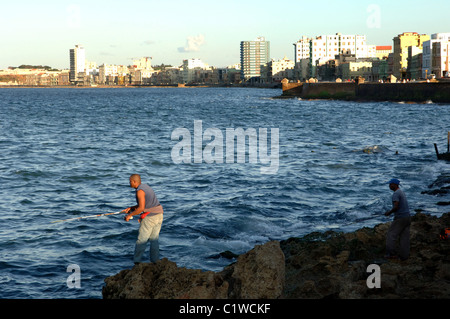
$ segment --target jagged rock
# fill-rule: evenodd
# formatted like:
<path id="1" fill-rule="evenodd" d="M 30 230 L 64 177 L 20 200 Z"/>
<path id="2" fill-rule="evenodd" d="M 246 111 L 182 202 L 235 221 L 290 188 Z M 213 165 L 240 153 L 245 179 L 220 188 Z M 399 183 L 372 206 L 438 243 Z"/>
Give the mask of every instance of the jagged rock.
<path id="1" fill-rule="evenodd" d="M 430 185 L 428 186 L 429 190 L 420 192 L 423 194 L 426 194 L 436 196 L 444 196 L 450 193 L 450 173 L 443 173 Z M 440 202 L 437 204 L 441 203 L 442 204 L 444 202 Z"/>
<path id="2" fill-rule="evenodd" d="M 243 299 L 278 298 L 291 299 L 295 298 L 310 299 L 334 298 L 339 299 L 405 298 L 418 299 L 428 298 L 445 299 L 450 298 L 450 239 L 440 239 L 441 230 L 450 227 L 450 212 L 439 217 L 418 213 L 412 217 L 411 232 L 411 257 L 406 261 L 384 260 L 386 234 L 390 223 L 381 224 L 371 228 L 363 228 L 351 233 L 338 233 L 331 231 L 323 233 L 312 233 L 301 238 L 291 238 L 282 242 L 273 241 L 266 244 L 257 246 L 249 252 L 238 257 L 236 262 L 226 267 L 220 272 L 205 272 L 177 267 L 175 263 L 165 259 L 153 264 L 141 264 L 130 270 L 123 270 L 118 274 L 105 279 L 106 285 L 103 289 L 103 298 L 189 298 L 193 299 L 232 298 Z M 380 288 L 368 288 L 367 281 L 369 276 L 368 265 L 378 264 L 381 273 Z"/>
<path id="3" fill-rule="evenodd" d="M 211 271 L 205 272 L 198 270 L 180 268 L 173 262 L 167 259 L 163 259 L 154 264 L 144 263 L 136 265 L 130 270 L 123 270 L 118 274 L 105 279 L 106 286 L 103 287 L 103 297 L 107 299 L 169 299 L 186 298 L 209 299 L 226 298 L 228 289 L 228 284 L 224 282 L 222 276 Z"/>
<path id="4" fill-rule="evenodd" d="M 450 240 L 442 240 L 438 237 L 442 229 L 450 226 L 450 214 L 445 214 L 439 218 L 419 213 L 412 217 L 411 234 L 411 256 L 406 262 L 384 260 L 386 232 L 390 223 L 377 225 L 373 228 L 364 228 L 352 233 L 325 233 L 323 239 L 313 238 L 307 236 L 303 238 L 294 238 L 281 242 L 281 246 L 286 256 L 286 284 L 283 298 L 319 299 L 326 298 L 355 299 L 370 298 L 450 298 Z M 371 264 L 376 264 L 380 266 L 381 278 L 381 288 L 369 289 L 366 282 L 369 275 L 366 268 Z"/>
<path id="5" fill-rule="evenodd" d="M 106 284 L 103 288 L 103 299 L 115 299 L 119 298 L 128 299 L 219 299 L 230 298 L 245 299 L 278 298 L 282 293 L 284 285 L 284 255 L 280 248 L 279 243 L 274 241 L 256 247 L 247 253 L 239 256 L 236 262 L 218 273 L 207 271 L 180 268 L 173 262 L 163 259 L 153 264 L 143 263 L 135 266 L 130 270 L 124 270 L 116 275 L 105 279 Z"/>
<path id="6" fill-rule="evenodd" d="M 229 298 L 244 299 L 274 299 L 280 297 L 283 291 L 285 280 L 285 258 L 283 252 L 281 251 L 279 242 L 273 241 L 263 245 L 257 246 L 249 252 L 243 255 L 239 256 L 236 263 L 225 268 L 223 272 L 229 280 L 231 287 L 229 294 Z"/>

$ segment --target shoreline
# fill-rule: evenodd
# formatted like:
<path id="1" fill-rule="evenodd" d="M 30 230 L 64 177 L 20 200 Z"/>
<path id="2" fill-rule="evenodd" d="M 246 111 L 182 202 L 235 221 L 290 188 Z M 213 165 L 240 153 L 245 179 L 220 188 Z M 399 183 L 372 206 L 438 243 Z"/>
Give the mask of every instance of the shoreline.
<path id="1" fill-rule="evenodd" d="M 163 88 L 248 88 L 271 89 L 281 89 L 281 86 L 257 86 L 235 85 L 129 85 L 125 86 L 113 85 L 97 85 L 85 86 L 69 85 L 41 86 L 19 85 L 0 85 L 0 89 L 3 88 L 65 88 L 81 89 L 110 88 Z"/>
<path id="2" fill-rule="evenodd" d="M 302 83 L 304 82 L 291 83 L 286 80 L 282 82 L 282 93 L 281 98 L 295 98 L 325 100 L 338 100 L 362 102 L 366 102 L 370 101 L 381 102 L 389 101 L 393 102 L 416 103 L 450 103 L 450 81 L 418 82 L 401 83 L 345 82 L 324 82 Z"/>
<path id="3" fill-rule="evenodd" d="M 176 263 L 165 258 L 155 263 L 142 263 L 106 278 L 102 291 L 103 299 L 353 299 L 448 299 L 450 295 L 450 238 L 444 239 L 440 237 L 442 230 L 450 226 L 450 213 L 445 213 L 438 217 L 418 212 L 411 216 L 411 256 L 405 261 L 384 259 L 386 233 L 391 222 L 383 223 L 370 228 L 364 227 L 349 233 L 329 231 L 322 233 L 314 232 L 301 237 L 294 237 L 279 241 L 270 241 L 236 257 L 236 260 L 218 272 L 178 267 Z M 380 287 L 370 287 L 369 282 L 372 271 L 368 271 L 369 266 L 379 265 Z"/>

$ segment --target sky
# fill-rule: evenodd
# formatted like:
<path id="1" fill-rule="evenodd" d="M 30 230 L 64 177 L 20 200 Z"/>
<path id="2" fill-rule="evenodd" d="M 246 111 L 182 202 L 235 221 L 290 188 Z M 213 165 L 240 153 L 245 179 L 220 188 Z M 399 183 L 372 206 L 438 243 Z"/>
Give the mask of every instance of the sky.
<path id="1" fill-rule="evenodd" d="M 87 60 L 102 64 L 131 65 L 134 58 L 152 57 L 152 65 L 167 64 L 179 67 L 184 59 L 198 58 L 211 66 L 225 67 L 239 62 L 240 41 L 251 41 L 262 35 L 270 44 L 271 58 L 276 60 L 284 58 L 294 59 L 294 43 L 303 36 L 313 37 L 325 34 L 349 34 L 366 35 L 368 45 L 391 45 L 395 36 L 404 32 L 417 32 L 423 34 L 450 32 L 450 0 L 398 0 L 320 1 L 286 0 L 282 1 L 252 0 L 228 0 L 224 1 L 208 0 L 123 0 L 119 1 L 113 0 L 57 0 L 17 0 L 0 2 L 0 69 L 23 64 L 46 65 L 60 69 L 69 69 L 69 50 L 77 44 L 84 46 Z"/>

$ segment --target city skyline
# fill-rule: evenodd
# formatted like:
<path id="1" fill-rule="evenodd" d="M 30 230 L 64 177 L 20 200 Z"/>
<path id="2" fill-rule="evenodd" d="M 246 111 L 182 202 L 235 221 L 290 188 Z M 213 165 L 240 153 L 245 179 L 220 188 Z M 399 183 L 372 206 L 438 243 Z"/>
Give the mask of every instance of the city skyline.
<path id="1" fill-rule="evenodd" d="M 317 3 L 288 0 L 280 4 L 263 0 L 259 1 L 248 0 L 243 3 L 233 0 L 213 4 L 203 0 L 186 2 L 181 0 L 157 1 L 131 0 L 127 2 L 111 1 L 81 1 L 65 2 L 48 0 L 37 2 L 20 0 L 12 3 L 0 3 L 1 16 L 0 27 L 6 31 L 2 36 L 0 55 L 0 69 L 23 64 L 47 65 L 60 69 L 69 69 L 69 49 L 80 43 L 86 48 L 86 60 L 95 62 L 99 65 L 105 63 L 109 64 L 130 65 L 133 59 L 150 55 L 154 64 L 171 64 L 179 67 L 184 59 L 198 58 L 210 65 L 222 67 L 240 62 L 240 41 L 252 41 L 261 36 L 271 43 L 271 58 L 280 59 L 286 56 L 294 61 L 294 44 L 303 36 L 314 37 L 319 35 L 336 33 L 366 35 L 368 45 L 392 45 L 394 37 L 404 32 L 414 32 L 429 34 L 450 31 L 450 23 L 447 15 L 450 10 L 450 1 L 431 0 L 426 3 L 415 1 L 356 1 L 346 5 L 327 0 Z"/>

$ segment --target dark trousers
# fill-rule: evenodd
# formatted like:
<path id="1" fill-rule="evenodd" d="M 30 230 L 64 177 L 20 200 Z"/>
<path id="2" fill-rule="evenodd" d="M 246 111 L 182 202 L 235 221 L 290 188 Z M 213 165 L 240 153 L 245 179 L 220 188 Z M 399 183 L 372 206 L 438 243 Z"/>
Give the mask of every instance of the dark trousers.
<path id="1" fill-rule="evenodd" d="M 411 217 L 405 217 L 403 218 L 399 218 L 394 220 L 391 225 L 387 233 L 386 244 L 386 252 L 388 256 L 392 256 L 396 255 L 396 244 L 398 238 L 399 242 L 398 256 L 404 260 L 409 258 L 410 250 L 410 233 Z"/>

